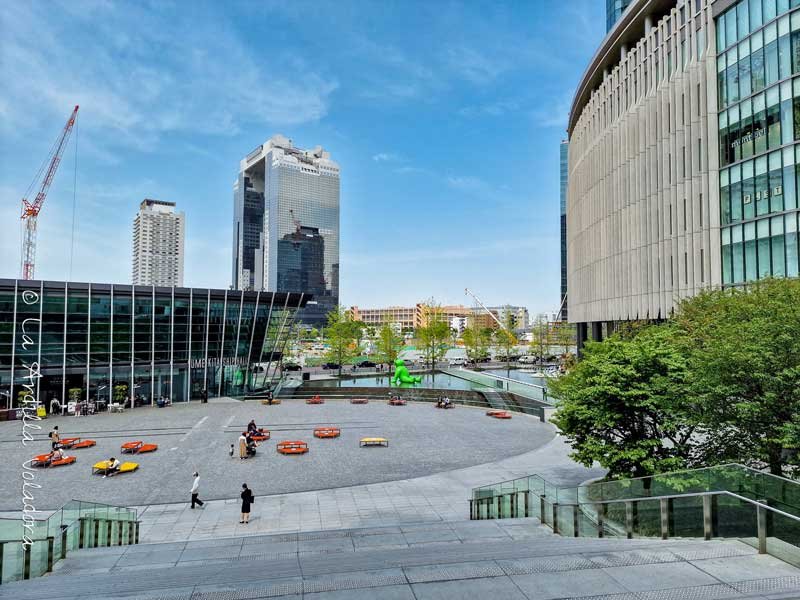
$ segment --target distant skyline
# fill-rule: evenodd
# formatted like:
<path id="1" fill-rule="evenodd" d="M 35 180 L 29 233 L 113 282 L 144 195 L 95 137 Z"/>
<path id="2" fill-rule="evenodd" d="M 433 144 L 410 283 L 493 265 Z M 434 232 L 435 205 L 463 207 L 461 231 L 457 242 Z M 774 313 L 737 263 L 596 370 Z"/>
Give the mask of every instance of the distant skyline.
<path id="1" fill-rule="evenodd" d="M 232 191 L 240 158 L 273 135 L 284 134 L 301 147 L 325 146 L 341 166 L 341 303 L 346 306 L 410 305 L 432 296 L 444 304 L 472 304 L 462 291 L 468 286 L 488 304 L 521 304 L 534 313 L 557 310 L 559 302 L 559 150 L 575 85 L 606 29 L 604 0 L 575 0 L 564 3 L 264 2 L 198 3 L 30 2 L 7 3 L 0 15 L 0 70 L 5 88 L 0 100 L 0 220 L 9 234 L 0 235 L 0 278 L 19 276 L 19 201 L 75 104 L 81 105 L 77 126 L 40 217 L 36 278 L 62 280 L 68 278 L 75 150 L 77 138 L 77 226 L 72 280 L 127 283 L 130 277 L 131 225 L 143 197 L 177 202 L 186 215 L 185 286 L 230 287 Z"/>

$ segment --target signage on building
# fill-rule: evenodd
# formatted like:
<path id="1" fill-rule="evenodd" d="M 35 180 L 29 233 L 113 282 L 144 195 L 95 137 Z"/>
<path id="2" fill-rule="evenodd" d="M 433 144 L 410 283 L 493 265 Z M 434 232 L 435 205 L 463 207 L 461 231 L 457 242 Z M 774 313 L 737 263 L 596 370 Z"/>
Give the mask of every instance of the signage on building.
<path id="1" fill-rule="evenodd" d="M 190 368 L 201 368 L 221 366 L 240 365 L 246 365 L 248 362 L 245 357 L 223 357 L 222 359 L 216 358 L 190 360 Z"/>

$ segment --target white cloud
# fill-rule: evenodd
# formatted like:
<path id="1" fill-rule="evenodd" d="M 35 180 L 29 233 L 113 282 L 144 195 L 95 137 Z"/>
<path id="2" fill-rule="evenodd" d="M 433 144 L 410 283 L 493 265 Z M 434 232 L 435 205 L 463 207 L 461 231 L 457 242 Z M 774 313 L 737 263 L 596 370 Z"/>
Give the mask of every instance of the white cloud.
<path id="1" fill-rule="evenodd" d="M 23 135 L 35 122 L 32 113 L 42 119 L 67 114 L 73 104 L 81 104 L 81 125 L 104 140 L 103 145 L 132 147 L 145 152 L 166 135 L 188 132 L 215 135 L 232 135 L 247 125 L 289 126 L 316 121 L 327 115 L 331 95 L 338 87 L 336 80 L 283 54 L 277 47 L 268 59 L 254 55 L 230 29 L 222 14 L 196 14 L 194 19 L 183 21 L 183 5 L 95 4 L 83 11 L 71 11 L 68 4 L 44 3 L 13 3 L 5 6 L 0 18 L 0 28 L 4 33 L 0 49 L 5 90 L 0 112 L 4 117 L 0 132 L 6 136 Z"/>
<path id="2" fill-rule="evenodd" d="M 478 195 L 486 195 L 492 193 L 493 189 L 491 185 L 485 181 L 475 176 L 447 176 L 446 181 L 447 185 L 452 188 L 462 192 Z"/>
<path id="3" fill-rule="evenodd" d="M 376 162 L 395 162 L 401 159 L 395 154 L 389 153 L 385 153 L 381 152 L 376 154 L 372 156 L 372 160 Z"/>
<path id="4" fill-rule="evenodd" d="M 510 68 L 511 64 L 497 53 L 490 56 L 471 47 L 462 45 L 448 48 L 445 54 L 445 62 L 449 68 L 462 78 L 474 84 L 483 85 L 491 83 Z"/>

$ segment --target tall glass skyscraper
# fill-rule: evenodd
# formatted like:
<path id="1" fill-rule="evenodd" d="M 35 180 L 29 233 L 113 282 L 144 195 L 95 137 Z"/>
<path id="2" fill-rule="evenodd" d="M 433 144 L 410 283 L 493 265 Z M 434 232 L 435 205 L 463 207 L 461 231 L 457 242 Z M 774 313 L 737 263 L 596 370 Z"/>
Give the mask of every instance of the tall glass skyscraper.
<path id="1" fill-rule="evenodd" d="M 279 292 L 300 292 L 313 295 L 314 299 L 297 317 L 308 325 L 325 324 L 326 314 L 338 304 L 339 288 L 339 167 L 321 147 L 305 150 L 294 147 L 290 139 L 277 135 L 257 148 L 241 161 L 238 179 L 234 187 L 234 211 L 232 288 L 242 290 L 263 290 Z"/>
<path id="2" fill-rule="evenodd" d="M 614 25 L 630 4 L 632 0 L 606 0 L 607 31 L 610 31 Z"/>

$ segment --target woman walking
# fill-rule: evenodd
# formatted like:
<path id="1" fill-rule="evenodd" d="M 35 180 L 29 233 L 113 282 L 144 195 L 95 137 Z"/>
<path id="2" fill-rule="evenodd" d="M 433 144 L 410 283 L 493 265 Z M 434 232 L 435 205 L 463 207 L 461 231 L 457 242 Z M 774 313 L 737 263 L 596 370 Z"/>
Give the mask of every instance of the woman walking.
<path id="1" fill-rule="evenodd" d="M 251 488 L 250 490 L 245 482 L 242 486 L 243 490 L 241 494 L 242 503 L 240 524 L 245 524 L 249 522 L 250 511 L 251 505 L 254 500 L 253 494 Z"/>

